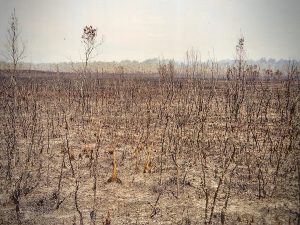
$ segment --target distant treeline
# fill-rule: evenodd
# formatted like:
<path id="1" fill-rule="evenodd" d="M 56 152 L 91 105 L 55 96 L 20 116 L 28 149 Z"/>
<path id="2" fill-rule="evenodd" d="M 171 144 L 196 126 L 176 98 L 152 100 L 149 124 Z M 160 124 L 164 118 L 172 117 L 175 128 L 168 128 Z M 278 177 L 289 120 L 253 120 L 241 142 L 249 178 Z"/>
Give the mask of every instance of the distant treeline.
<path id="1" fill-rule="evenodd" d="M 141 62 L 128 60 L 124 60 L 119 62 L 103 62 L 99 61 L 90 63 L 89 66 L 90 73 L 95 74 L 117 74 L 115 75 L 124 74 L 142 74 L 153 75 L 157 74 L 157 69 L 160 62 L 168 62 L 169 60 L 165 59 L 161 60 L 157 58 L 153 58 Z M 82 71 L 83 63 L 75 62 L 77 63 L 69 62 L 64 62 L 60 63 L 20 63 L 19 70 L 22 70 L 22 74 L 25 74 L 30 71 L 38 71 L 38 74 L 43 74 L 46 70 L 49 76 L 49 72 L 71 74 Z M 260 71 L 260 77 L 262 78 L 269 77 L 269 71 L 276 72 L 280 71 L 284 77 L 291 60 L 283 59 L 278 60 L 261 58 L 260 60 L 247 60 L 247 65 L 257 65 Z M 209 76 L 209 71 L 212 65 L 218 65 L 218 73 L 216 74 L 216 78 L 223 79 L 226 73 L 226 69 L 234 64 L 235 60 L 225 60 L 215 61 L 209 60 L 205 62 L 199 62 L 199 66 L 204 77 Z M 184 62 L 174 61 L 175 69 L 178 77 L 184 77 L 186 63 Z M 0 61 L 0 68 L 1 72 L 10 70 L 10 64 Z M 300 61 L 293 60 L 293 63 L 298 66 L 300 65 Z"/>

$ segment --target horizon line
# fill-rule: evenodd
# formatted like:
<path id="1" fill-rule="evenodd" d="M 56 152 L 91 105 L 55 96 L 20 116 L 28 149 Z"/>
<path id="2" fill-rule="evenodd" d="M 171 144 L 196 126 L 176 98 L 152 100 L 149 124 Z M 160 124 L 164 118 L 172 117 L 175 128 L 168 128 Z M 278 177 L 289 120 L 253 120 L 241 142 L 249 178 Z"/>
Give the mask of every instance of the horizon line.
<path id="1" fill-rule="evenodd" d="M 111 60 L 98 60 L 90 61 L 89 64 L 100 63 L 120 63 L 128 61 L 128 62 L 137 63 L 146 63 L 146 61 L 156 60 L 159 61 L 169 61 L 173 60 L 176 63 L 185 63 L 185 60 L 178 60 L 171 58 L 166 58 L 154 57 L 152 58 L 148 58 L 141 60 L 131 59 Z M 260 57 L 262 58 L 252 59 L 254 58 L 248 59 L 243 60 L 245 61 L 256 62 L 261 61 L 263 60 L 267 62 L 272 61 L 278 62 L 281 61 L 291 61 L 300 62 L 300 59 L 292 58 L 294 57 L 286 58 L 280 58 L 264 57 Z M 73 63 L 76 64 L 85 63 L 82 61 L 70 61 L 42 62 L 41 62 L 20 61 L 19 64 L 30 64 L 34 65 L 43 64 L 69 64 Z M 226 61 L 231 62 L 237 60 L 235 59 L 225 58 L 227 59 L 218 59 L 214 60 L 214 59 L 199 60 L 197 61 L 201 63 L 212 62 L 222 62 Z M 0 59 L 0 63 L 9 64 L 13 62 L 8 62 Z"/>

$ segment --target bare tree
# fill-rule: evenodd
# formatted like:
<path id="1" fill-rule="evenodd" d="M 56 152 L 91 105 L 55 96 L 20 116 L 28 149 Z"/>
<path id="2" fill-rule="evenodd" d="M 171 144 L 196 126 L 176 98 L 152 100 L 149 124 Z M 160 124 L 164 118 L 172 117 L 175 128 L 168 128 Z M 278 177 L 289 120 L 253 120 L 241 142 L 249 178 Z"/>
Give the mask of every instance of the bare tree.
<path id="1" fill-rule="evenodd" d="M 229 106 L 230 112 L 230 117 L 233 117 L 236 121 L 238 117 L 241 109 L 241 107 L 245 97 L 246 79 L 246 62 L 245 60 L 246 54 L 244 46 L 244 38 L 242 37 L 238 39 L 238 44 L 236 47 L 236 56 L 235 65 L 227 69 L 227 77 L 228 85 L 229 85 L 227 89 L 227 101 Z"/>
<path id="2" fill-rule="evenodd" d="M 90 25 L 91 26 L 85 26 L 83 30 L 83 33 L 81 37 L 84 48 L 84 65 L 80 89 L 80 94 L 82 101 L 82 108 L 84 112 L 86 105 L 86 101 L 85 86 L 87 81 L 86 81 L 88 70 L 88 64 L 90 60 L 93 56 L 93 54 L 102 42 L 102 38 L 100 42 L 97 42 L 97 29 Z"/>
<path id="3" fill-rule="evenodd" d="M 13 84 L 16 85 L 16 71 L 20 60 L 24 58 L 25 46 L 25 44 L 21 41 L 20 34 L 18 19 L 16 15 L 16 10 L 14 9 L 9 22 L 7 37 L 7 56 L 8 61 L 12 63 L 12 76 L 11 76 Z"/>
<path id="4" fill-rule="evenodd" d="M 84 66 L 85 71 L 85 73 L 88 65 L 88 63 L 93 53 L 97 46 L 96 38 L 97 36 L 97 29 L 92 27 L 93 26 L 85 26 L 83 30 L 82 41 L 82 42 L 84 46 L 84 53 L 85 59 L 84 57 L 85 67 Z"/>

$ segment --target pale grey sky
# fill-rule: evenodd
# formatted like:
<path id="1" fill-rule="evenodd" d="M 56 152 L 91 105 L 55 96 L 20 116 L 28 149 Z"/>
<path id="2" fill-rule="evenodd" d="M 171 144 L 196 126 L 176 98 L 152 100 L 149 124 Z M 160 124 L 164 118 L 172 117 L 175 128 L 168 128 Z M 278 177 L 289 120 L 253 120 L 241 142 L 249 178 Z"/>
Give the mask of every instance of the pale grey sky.
<path id="1" fill-rule="evenodd" d="M 199 51 L 204 60 L 214 55 L 217 60 L 233 58 L 236 44 L 241 32 L 245 38 L 248 59 L 258 59 L 263 57 L 300 59 L 300 0 L 294 0 L 160 0 L 33 0 L 0 0 L 0 53 L 3 54 L 9 18 L 15 7 L 22 34 L 22 39 L 26 44 L 27 48 L 25 61 L 38 63 L 43 62 L 79 61 L 82 49 L 80 39 L 83 27 L 87 25 L 92 25 L 98 28 L 98 33 L 104 35 L 104 42 L 95 60 L 108 61 L 128 59 L 135 60 L 141 60 L 157 57 L 172 58 L 183 61 L 186 50 L 193 48 Z"/>

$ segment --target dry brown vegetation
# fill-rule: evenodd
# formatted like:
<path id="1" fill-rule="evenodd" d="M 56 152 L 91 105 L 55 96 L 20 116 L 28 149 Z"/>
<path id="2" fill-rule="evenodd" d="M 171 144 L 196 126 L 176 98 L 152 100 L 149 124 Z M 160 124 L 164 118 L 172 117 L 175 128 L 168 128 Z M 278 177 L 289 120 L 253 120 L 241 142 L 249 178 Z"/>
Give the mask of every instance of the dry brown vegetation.
<path id="1" fill-rule="evenodd" d="M 220 79 L 222 71 L 216 63 L 201 64 L 196 51 L 187 52 L 186 61 L 180 71 L 176 70 L 174 61 L 163 61 L 158 64 L 157 75 L 125 75 L 123 66 L 116 68 L 114 75 L 92 73 L 88 66 L 97 45 L 97 29 L 86 25 L 82 39 L 85 52 L 85 63 L 83 69 L 72 74 L 27 72 L 17 70 L 18 62 L 23 57 L 24 48 L 19 47 L 17 20 L 14 12 L 11 19 L 9 34 L 9 53 L 13 67 L 11 71 L 1 71 L 0 78 L 0 127 L 0 224 L 105 224 L 300 224 L 300 198 L 300 115 L 299 110 L 300 88 L 300 72 L 292 61 L 285 71 L 261 71 L 259 67 L 248 65 L 245 60 L 244 39 L 240 39 L 236 48 L 236 64 L 226 69 L 226 79 Z"/>
<path id="2" fill-rule="evenodd" d="M 210 78 L 203 78 L 203 66 L 198 62 L 195 53 L 186 58 L 185 74 L 176 74 L 173 62 L 159 64 L 157 77 L 135 77 L 121 73 L 116 76 L 103 77 L 99 74 L 91 74 L 85 71 L 83 83 L 82 75 L 57 73 L 39 75 L 33 72 L 26 74 L 17 73 L 15 84 L 9 77 L 10 73 L 1 73 L 1 100 L 0 205 L 0 223 L 5 224 L 232 224 L 299 224 L 299 200 L 300 188 L 299 165 L 299 99 L 300 93 L 299 72 L 292 62 L 281 77 L 274 76 L 269 80 L 260 80 L 261 71 L 256 67 L 246 65 L 243 59 L 238 59 L 235 67 L 228 68 L 226 80 L 214 80 L 214 74 L 218 73 L 217 65 L 211 65 Z"/>

